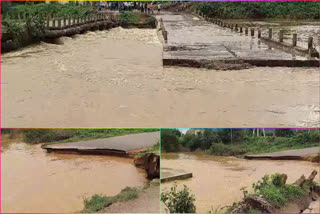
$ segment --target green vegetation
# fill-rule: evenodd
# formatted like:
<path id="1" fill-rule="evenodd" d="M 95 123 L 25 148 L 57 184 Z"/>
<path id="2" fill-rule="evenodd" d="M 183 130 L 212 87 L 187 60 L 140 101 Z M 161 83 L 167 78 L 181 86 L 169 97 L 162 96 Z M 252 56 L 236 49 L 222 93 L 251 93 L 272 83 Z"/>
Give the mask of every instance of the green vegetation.
<path id="1" fill-rule="evenodd" d="M 41 143 L 47 142 L 45 143 L 52 142 L 57 143 L 74 142 L 82 140 L 86 140 L 111 137 L 124 135 L 129 134 L 133 134 L 147 132 L 159 131 L 159 129 L 26 129 L 22 130 L 24 142 L 32 144 Z"/>
<path id="2" fill-rule="evenodd" d="M 169 152 L 180 151 L 182 147 L 191 151 L 200 150 L 212 155 L 217 155 L 234 156 L 248 154 L 252 154 L 272 152 L 291 149 L 297 149 L 318 146 L 319 142 L 319 130 L 315 129 L 304 130 L 286 129 L 209 129 L 196 129 L 197 133 L 192 133 L 192 131 L 182 135 L 179 130 L 173 129 L 161 129 L 161 147 L 164 151 Z"/>
<path id="3" fill-rule="evenodd" d="M 167 207 L 166 211 L 170 213 L 196 213 L 196 208 L 194 204 L 195 200 L 195 199 L 194 195 L 190 193 L 190 190 L 185 184 L 182 190 L 177 190 L 177 184 L 175 183 L 171 188 L 170 192 L 165 192 L 161 193 L 161 200 L 165 205 Z"/>
<path id="4" fill-rule="evenodd" d="M 245 1 L 237 2 L 201 2 L 197 4 L 197 10 L 198 10 L 205 15 L 212 17 L 227 18 L 274 18 L 297 19 L 319 19 L 319 2 L 293 1 L 295 2 L 285 1 L 276 1 L 278 2 L 267 1 L 261 2 Z"/>
<path id="5" fill-rule="evenodd" d="M 128 12 L 124 12 L 120 13 L 120 23 L 121 25 L 138 24 L 140 22 L 140 18 L 138 13 L 134 12 L 130 12 L 130 11 Z"/>
<path id="6" fill-rule="evenodd" d="M 121 191 L 118 195 L 114 196 L 110 196 L 94 195 L 90 198 L 84 200 L 84 209 L 80 212 L 83 213 L 91 213 L 102 212 L 104 208 L 110 206 L 112 203 L 126 201 L 134 199 L 138 197 L 139 191 L 137 188 L 127 187 Z"/>
<path id="7" fill-rule="evenodd" d="M 149 149 L 147 149 L 143 151 L 138 153 L 135 157 L 135 159 L 141 157 L 143 157 L 145 154 L 150 153 L 160 153 L 160 143 L 159 141 L 154 145 L 153 146 L 153 147 Z"/>

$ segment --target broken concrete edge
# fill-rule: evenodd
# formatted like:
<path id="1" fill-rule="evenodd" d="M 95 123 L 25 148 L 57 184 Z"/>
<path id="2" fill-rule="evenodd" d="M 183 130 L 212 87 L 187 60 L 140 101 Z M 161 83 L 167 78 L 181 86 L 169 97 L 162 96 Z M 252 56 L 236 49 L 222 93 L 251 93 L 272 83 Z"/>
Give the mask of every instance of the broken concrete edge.
<path id="1" fill-rule="evenodd" d="M 309 154 L 311 155 L 303 156 L 285 155 L 280 156 L 264 155 L 244 155 L 244 158 L 250 160 L 300 160 L 312 162 L 319 162 L 319 154 Z"/>
<path id="2" fill-rule="evenodd" d="M 136 167 L 141 168 L 145 170 L 147 174 L 147 178 L 151 180 L 160 178 L 160 155 L 152 152 L 148 153 L 147 153 L 140 157 L 134 159 L 134 163 Z"/>
<path id="3" fill-rule="evenodd" d="M 114 156 L 125 157 L 130 158 L 130 155 L 126 152 L 122 150 L 106 149 L 96 149 L 98 148 L 90 149 L 72 148 L 57 148 L 41 147 L 44 149 L 49 153 L 56 152 L 54 153 L 72 154 L 76 154 L 95 155 L 103 155 Z"/>
<path id="4" fill-rule="evenodd" d="M 252 59 L 240 59 L 242 58 L 227 60 L 219 60 L 191 59 L 163 58 L 163 65 L 166 66 L 179 66 L 186 67 L 205 68 L 207 64 L 212 64 L 217 63 L 226 64 L 245 63 L 249 64 L 253 66 L 262 67 L 319 67 L 319 61 L 317 60 L 274 60 Z"/>
<path id="5" fill-rule="evenodd" d="M 162 178 L 160 178 L 161 183 L 172 181 L 177 180 L 182 180 L 190 178 L 194 177 L 193 176 L 193 174 L 191 173 L 183 173 L 185 174 L 181 174 L 168 177 Z"/>
<path id="6" fill-rule="evenodd" d="M 160 27 L 159 29 L 161 30 L 163 38 L 165 42 L 166 44 L 168 40 L 168 32 L 165 28 L 163 21 L 163 19 L 161 18 L 159 19 Z"/>
<path id="7" fill-rule="evenodd" d="M 292 46 L 291 44 L 284 42 L 279 42 L 268 38 L 262 37 L 261 36 L 261 41 L 262 41 L 267 44 L 269 44 L 279 49 L 286 51 L 286 52 L 302 56 L 312 57 L 313 57 L 319 58 L 319 54 L 315 49 L 311 54 L 311 56 L 308 54 L 310 54 L 308 49 L 306 49 L 296 46 Z"/>

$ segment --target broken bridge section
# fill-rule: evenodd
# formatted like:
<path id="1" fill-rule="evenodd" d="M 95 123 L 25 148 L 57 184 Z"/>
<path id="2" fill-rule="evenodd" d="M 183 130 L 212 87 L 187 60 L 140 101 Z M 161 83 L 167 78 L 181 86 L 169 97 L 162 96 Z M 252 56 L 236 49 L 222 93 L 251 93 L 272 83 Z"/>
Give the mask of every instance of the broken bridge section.
<path id="1" fill-rule="evenodd" d="M 92 154 L 111 155 L 128 157 L 131 156 L 139 151 L 149 148 L 156 144 L 159 140 L 159 132 L 147 132 L 149 133 L 133 134 L 121 136 L 99 139 L 92 140 L 68 143 L 45 145 L 42 148 L 47 150 L 49 152 L 72 153 Z"/>
<path id="2" fill-rule="evenodd" d="M 158 20 L 162 19 L 163 26 L 167 34 L 167 41 L 164 47 L 163 58 L 163 65 L 172 65 L 198 67 L 205 67 L 205 64 L 212 63 L 245 63 L 256 66 L 284 66 L 289 67 L 312 66 L 319 66 L 319 61 L 315 58 L 304 56 L 300 56 L 278 49 L 270 44 L 265 43 L 260 39 L 254 36 L 247 36 L 243 33 L 236 33 L 230 29 L 225 28 L 203 20 L 200 18 L 191 14 L 179 13 L 165 12 L 160 15 L 155 15 Z"/>

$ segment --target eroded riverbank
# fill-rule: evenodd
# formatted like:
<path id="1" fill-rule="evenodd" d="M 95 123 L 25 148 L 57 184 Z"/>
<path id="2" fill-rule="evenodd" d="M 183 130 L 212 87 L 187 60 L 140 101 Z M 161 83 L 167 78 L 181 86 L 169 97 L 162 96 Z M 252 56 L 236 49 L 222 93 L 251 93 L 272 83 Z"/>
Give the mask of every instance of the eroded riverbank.
<path id="1" fill-rule="evenodd" d="M 181 169 L 187 172 L 193 172 L 193 177 L 186 180 L 177 181 L 178 186 L 184 184 L 188 186 L 195 195 L 195 204 L 198 212 L 204 213 L 209 211 L 213 211 L 238 201 L 244 196 L 240 189 L 246 186 L 248 190 L 251 190 L 251 185 L 261 179 L 265 174 L 284 173 L 288 175 L 288 179 L 287 183 L 292 183 L 303 174 L 307 176 L 314 170 L 319 170 L 319 164 L 303 161 L 291 161 L 283 160 L 279 161 L 255 160 L 247 160 L 230 157 L 219 157 L 200 154 L 182 153 L 162 153 L 161 160 L 161 168 Z M 168 191 L 173 184 L 173 182 L 169 182 L 161 184 L 161 191 Z M 319 181 L 319 175 L 316 175 L 315 181 Z M 163 205 L 160 210 L 165 211 Z"/>
<path id="2" fill-rule="evenodd" d="M 72 38 L 62 38 L 63 44 L 57 45 L 44 43 L 6 54 L 2 55 L 2 127 L 58 127 L 62 124 L 66 127 L 188 127 L 220 127 L 235 126 L 239 127 L 268 126 L 287 127 L 306 126 L 310 127 L 317 126 L 319 122 L 319 73 L 317 68 L 287 68 L 281 67 L 267 68 L 253 68 L 235 71 L 221 71 L 202 69 L 168 67 L 162 68 L 162 46 L 158 39 L 156 29 L 125 29 L 117 28 L 109 31 L 98 31 L 76 36 Z"/>
<path id="3" fill-rule="evenodd" d="M 1 148 L 1 212 L 53 212 L 57 213 L 64 212 L 73 212 L 80 211 L 83 207 L 83 199 L 96 194 L 111 196 L 118 194 L 121 190 L 128 186 L 133 187 L 143 187 L 148 184 L 144 170 L 135 167 L 132 159 L 116 157 L 69 154 L 63 154 L 47 153 L 38 145 L 29 145 L 19 141 L 14 142 L 6 141 L 5 142 L 2 137 Z"/>

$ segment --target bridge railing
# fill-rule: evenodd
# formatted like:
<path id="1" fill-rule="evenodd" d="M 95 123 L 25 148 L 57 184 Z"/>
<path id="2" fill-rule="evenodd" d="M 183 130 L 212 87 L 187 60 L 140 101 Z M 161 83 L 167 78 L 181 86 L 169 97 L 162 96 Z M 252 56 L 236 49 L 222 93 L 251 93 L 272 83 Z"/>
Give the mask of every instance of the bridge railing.
<path id="1" fill-rule="evenodd" d="M 91 23 L 99 21 L 104 21 L 115 18 L 112 12 L 97 12 L 99 13 L 94 13 L 76 16 L 62 16 L 58 17 L 53 15 L 54 14 L 38 14 L 44 19 L 45 23 L 46 30 L 57 30 L 77 26 L 84 24 Z M 32 14 L 24 13 L 4 13 L 1 18 L 4 19 L 10 19 L 18 21 L 24 22 L 30 18 Z"/>
<path id="2" fill-rule="evenodd" d="M 221 19 L 217 19 L 206 16 L 200 13 L 197 14 L 202 17 L 207 21 L 211 22 L 220 26 L 224 28 L 228 28 L 236 32 L 243 33 L 244 35 L 254 37 L 256 34 L 258 38 L 268 43 L 272 43 L 273 45 L 280 46 L 286 49 L 291 49 L 297 53 L 299 53 L 305 55 L 307 54 L 313 57 L 318 57 L 319 59 L 319 55 L 318 51 L 314 48 L 313 40 L 314 42 L 313 37 L 309 36 L 307 42 L 307 48 L 305 48 L 297 46 L 298 37 L 298 33 L 294 33 L 290 36 L 291 38 L 291 43 L 285 42 L 284 41 L 284 34 L 285 30 L 281 29 L 276 32 L 271 28 L 266 29 L 254 27 L 250 27 L 247 25 L 240 24 L 234 23 L 229 23 Z M 262 32 L 267 32 L 267 37 L 262 37 Z"/>

